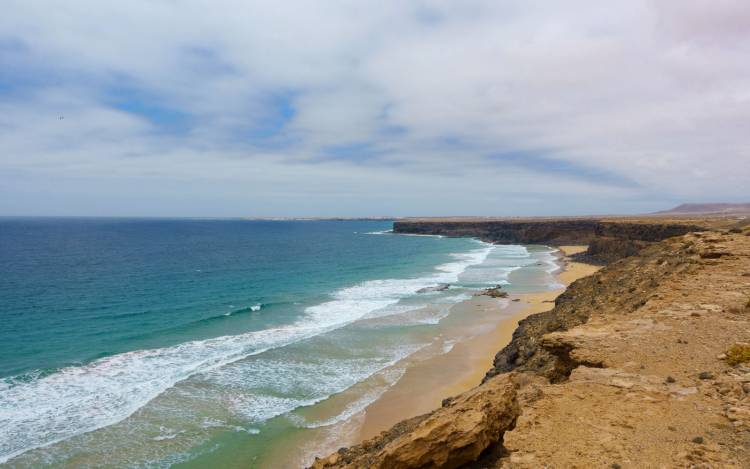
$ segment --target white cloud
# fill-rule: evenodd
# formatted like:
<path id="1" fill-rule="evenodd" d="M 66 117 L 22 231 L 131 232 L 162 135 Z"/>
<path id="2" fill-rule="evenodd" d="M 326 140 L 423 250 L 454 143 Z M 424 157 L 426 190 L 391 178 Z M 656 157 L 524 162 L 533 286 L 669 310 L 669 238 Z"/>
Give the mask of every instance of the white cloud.
<path id="1" fill-rule="evenodd" d="M 417 1 L 411 2 L 133 1 L 121 4 L 79 0 L 59 2 L 6 1 L 0 19 L 0 83 L 0 189 L 2 213 L 67 213 L 281 215 L 600 212 L 649 210 L 681 200 L 743 200 L 750 185 L 750 147 L 746 137 L 750 113 L 750 9 L 744 1 L 706 2 L 677 0 L 594 2 Z M 115 102 L 136 99 L 173 113 L 186 121 L 178 131 L 160 121 L 161 117 L 113 107 Z M 326 160 L 329 147 L 360 143 L 378 156 L 360 162 L 355 153 Z M 259 137 L 257 128 L 273 118 L 272 135 Z M 286 122 L 277 107 L 283 103 L 296 111 Z M 526 155 L 503 162 L 499 154 Z"/>

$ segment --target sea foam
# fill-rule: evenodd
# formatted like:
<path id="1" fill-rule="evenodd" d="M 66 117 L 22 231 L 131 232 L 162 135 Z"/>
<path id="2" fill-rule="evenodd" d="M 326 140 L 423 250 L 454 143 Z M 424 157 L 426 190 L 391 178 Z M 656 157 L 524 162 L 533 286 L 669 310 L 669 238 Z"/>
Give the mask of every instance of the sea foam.
<path id="1" fill-rule="evenodd" d="M 300 408 L 310 406 L 322 401 L 337 393 L 341 392 L 375 374 L 380 373 L 422 348 L 426 344 L 395 347 L 387 350 L 381 350 L 377 357 L 346 359 L 326 359 L 307 363 L 294 360 L 259 360 L 252 362 L 243 362 L 211 372 L 206 377 L 207 381 L 218 386 L 221 391 L 217 398 L 224 399 L 232 413 L 246 421 L 257 424 Z M 308 426 L 305 422 L 300 422 L 299 426 Z"/>
<path id="2" fill-rule="evenodd" d="M 481 247 L 468 253 L 454 254 L 454 261 L 436 267 L 436 273 L 419 278 L 372 280 L 334 292 L 330 301 L 307 308 L 302 318 L 290 325 L 235 335 L 186 342 L 175 346 L 156 349 L 131 351 L 100 359 L 82 366 L 71 366 L 37 379 L 7 378 L 0 383 L 0 464 L 31 449 L 42 447 L 116 423 L 126 418 L 177 383 L 197 374 L 206 373 L 255 354 L 303 340 L 346 325 L 374 311 L 397 303 L 400 299 L 413 295 L 421 288 L 439 283 L 453 283 L 469 267 L 483 262 L 495 247 L 482 243 Z M 275 412 L 260 417 L 271 417 Z"/>

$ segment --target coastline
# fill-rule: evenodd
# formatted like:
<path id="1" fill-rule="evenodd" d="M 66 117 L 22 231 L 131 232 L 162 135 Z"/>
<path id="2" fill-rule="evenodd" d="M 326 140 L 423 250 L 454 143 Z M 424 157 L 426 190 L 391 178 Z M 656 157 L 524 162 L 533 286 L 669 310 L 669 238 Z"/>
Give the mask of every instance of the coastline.
<path id="1" fill-rule="evenodd" d="M 554 299 L 565 290 L 570 283 L 597 271 L 599 267 L 572 261 L 569 256 L 586 250 L 586 246 L 560 246 L 558 261 L 560 268 L 554 275 L 564 287 L 546 292 L 512 295 L 503 303 L 488 297 L 476 297 L 456 305 L 459 314 L 496 313 L 502 315 L 499 319 L 495 318 L 487 332 L 473 337 L 469 340 L 457 341 L 449 352 L 416 363 L 409 367 L 400 380 L 366 408 L 357 441 L 363 441 L 379 434 L 402 420 L 428 412 L 439 407 L 444 399 L 460 394 L 479 385 L 486 372 L 491 368 L 495 354 L 511 341 L 513 332 L 521 320 L 531 315 L 551 309 L 554 305 Z"/>

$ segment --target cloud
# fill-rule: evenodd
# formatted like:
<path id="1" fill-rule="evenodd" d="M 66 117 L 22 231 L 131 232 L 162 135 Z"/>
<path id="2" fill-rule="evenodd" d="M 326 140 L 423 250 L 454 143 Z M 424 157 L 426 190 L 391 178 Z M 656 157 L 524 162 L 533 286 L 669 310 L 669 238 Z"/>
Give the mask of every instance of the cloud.
<path id="1" fill-rule="evenodd" d="M 746 136 L 750 113 L 750 8 L 742 1 L 720 0 L 707 7 L 704 2 L 671 0 L 598 2 L 416 1 L 411 2 L 133 1 L 122 4 L 78 0 L 56 3 L 8 0 L 0 21 L 0 214 L 239 215 L 514 214 L 635 212 L 660 208 L 682 200 L 744 200 L 750 183 L 750 148 Z"/>

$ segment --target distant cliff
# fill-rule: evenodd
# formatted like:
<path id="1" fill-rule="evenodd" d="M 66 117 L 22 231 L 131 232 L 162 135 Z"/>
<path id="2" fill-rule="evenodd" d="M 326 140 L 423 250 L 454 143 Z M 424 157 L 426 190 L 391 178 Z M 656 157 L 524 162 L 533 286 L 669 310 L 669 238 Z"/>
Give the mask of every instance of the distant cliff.
<path id="1" fill-rule="evenodd" d="M 695 231 L 703 231 L 706 227 L 691 223 L 677 223 L 653 221 L 632 222 L 607 221 L 595 219 L 556 219 L 552 220 L 494 220 L 490 221 L 416 220 L 401 220 L 394 222 L 394 232 L 399 233 L 442 235 L 453 237 L 475 237 L 484 241 L 496 243 L 540 244 L 556 246 L 565 245 L 589 245 L 589 250 L 581 256 L 581 260 L 598 263 L 607 263 L 635 254 L 643 248 L 654 242 Z"/>

